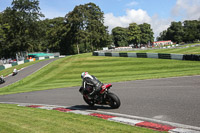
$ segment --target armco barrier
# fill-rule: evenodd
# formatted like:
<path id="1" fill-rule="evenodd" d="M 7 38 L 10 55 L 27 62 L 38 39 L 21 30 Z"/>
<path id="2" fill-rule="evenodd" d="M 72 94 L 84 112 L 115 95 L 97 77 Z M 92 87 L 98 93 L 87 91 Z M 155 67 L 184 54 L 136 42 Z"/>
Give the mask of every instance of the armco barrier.
<path id="1" fill-rule="evenodd" d="M 18 61 L 17 63 L 18 65 L 23 64 L 24 64 L 24 61 Z"/>
<path id="2" fill-rule="evenodd" d="M 192 55 L 185 54 L 187 55 L 181 54 L 173 54 L 157 53 L 127 53 L 111 52 L 104 52 L 94 51 L 93 54 L 93 56 L 105 56 L 120 57 L 128 57 L 143 58 L 150 58 L 165 59 L 183 60 L 198 61 L 200 61 L 200 55 L 196 55 L 190 54 Z"/>
<path id="3" fill-rule="evenodd" d="M 14 66 L 19 65 L 17 64 L 19 63 L 15 62 L 11 64 L 13 65 L 11 66 Z"/>
<path id="4" fill-rule="evenodd" d="M 192 55 L 183 55 L 183 59 L 186 60 L 199 61 L 200 61 L 200 55 L 196 55 L 190 54 Z"/>
<path id="5" fill-rule="evenodd" d="M 128 57 L 127 53 L 119 53 L 119 56 L 122 57 Z"/>
<path id="6" fill-rule="evenodd" d="M 105 56 L 112 56 L 112 53 L 105 53 Z"/>
<path id="7" fill-rule="evenodd" d="M 30 59 L 26 59 L 22 61 L 15 62 L 11 64 L 8 64 L 0 65 L 0 71 L 11 67 L 14 66 L 22 64 L 33 61 L 47 59 L 55 58 L 59 58 L 66 57 L 64 55 L 62 56 L 51 56 L 47 57 L 49 56 L 45 57 L 39 57 Z"/>
<path id="8" fill-rule="evenodd" d="M 54 58 L 54 56 L 49 56 L 50 59 Z"/>
<path id="9" fill-rule="evenodd" d="M 119 57 L 120 56 L 119 53 L 112 53 L 112 56 L 115 57 Z"/>
<path id="10" fill-rule="evenodd" d="M 24 60 L 24 63 L 31 62 L 28 60 Z"/>
<path id="11" fill-rule="evenodd" d="M 137 57 L 137 54 L 135 53 L 127 53 L 128 57 Z"/>
<path id="12" fill-rule="evenodd" d="M 2 65 L 0 67 L 0 71 L 6 68 Z"/>
<path id="13" fill-rule="evenodd" d="M 147 58 L 158 58 L 158 53 L 147 53 Z"/>
<path id="14" fill-rule="evenodd" d="M 4 65 L 5 69 L 12 67 L 12 64 L 6 64 Z"/>
<path id="15" fill-rule="evenodd" d="M 45 57 L 39 57 L 39 60 L 45 59 Z"/>
<path id="16" fill-rule="evenodd" d="M 136 53 L 138 59 L 139 58 L 147 58 L 147 54 L 145 53 Z"/>
<path id="17" fill-rule="evenodd" d="M 171 54 L 171 59 L 179 60 L 183 60 L 183 54 Z"/>
<path id="18" fill-rule="evenodd" d="M 171 59 L 171 54 L 166 54 L 158 53 L 158 58 L 161 59 Z"/>

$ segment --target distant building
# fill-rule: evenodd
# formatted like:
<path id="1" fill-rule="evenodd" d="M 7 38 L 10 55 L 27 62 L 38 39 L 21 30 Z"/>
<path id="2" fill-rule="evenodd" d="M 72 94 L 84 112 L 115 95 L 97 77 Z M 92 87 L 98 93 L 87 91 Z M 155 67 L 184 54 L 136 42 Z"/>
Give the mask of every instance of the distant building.
<path id="1" fill-rule="evenodd" d="M 159 41 L 153 42 L 154 47 L 155 46 L 160 46 L 158 47 L 162 46 L 166 46 L 171 45 L 174 43 L 170 40 L 166 40 L 168 41 Z"/>

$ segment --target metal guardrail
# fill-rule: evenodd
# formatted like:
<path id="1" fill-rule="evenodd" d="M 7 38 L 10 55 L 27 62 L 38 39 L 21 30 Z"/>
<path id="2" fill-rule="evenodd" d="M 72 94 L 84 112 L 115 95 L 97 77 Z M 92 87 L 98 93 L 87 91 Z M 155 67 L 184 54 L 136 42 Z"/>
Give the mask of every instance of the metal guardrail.
<path id="1" fill-rule="evenodd" d="M 38 60 L 49 59 L 59 57 L 61 58 L 66 56 L 61 55 L 63 56 L 52 56 L 40 57 L 36 58 L 28 59 L 21 61 L 14 62 L 10 64 L 6 64 L 0 65 L 0 71 L 4 69 L 10 68 L 10 67 L 22 64 L 29 62 L 35 61 Z"/>

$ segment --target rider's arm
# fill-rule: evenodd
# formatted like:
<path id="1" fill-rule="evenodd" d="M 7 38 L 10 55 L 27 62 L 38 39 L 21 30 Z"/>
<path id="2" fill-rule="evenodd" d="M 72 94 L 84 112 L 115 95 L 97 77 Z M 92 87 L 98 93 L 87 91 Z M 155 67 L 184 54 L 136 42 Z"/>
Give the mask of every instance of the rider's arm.
<path id="1" fill-rule="evenodd" d="M 85 88 L 85 81 L 83 79 L 82 84 L 81 88 L 82 87 Z"/>

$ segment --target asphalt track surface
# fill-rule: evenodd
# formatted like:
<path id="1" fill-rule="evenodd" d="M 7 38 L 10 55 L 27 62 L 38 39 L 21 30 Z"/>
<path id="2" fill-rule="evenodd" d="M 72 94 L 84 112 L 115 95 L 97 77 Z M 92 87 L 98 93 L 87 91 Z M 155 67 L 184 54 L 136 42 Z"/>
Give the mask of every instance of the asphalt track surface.
<path id="1" fill-rule="evenodd" d="M 8 85 L 16 82 L 22 79 L 23 78 L 24 78 L 40 69 L 46 65 L 59 58 L 53 58 L 55 59 L 51 59 L 43 61 L 40 62 L 27 67 L 22 70 L 23 71 L 18 72 L 18 74 L 14 76 L 9 76 L 5 78 L 6 82 L 2 84 L 0 84 L 0 88 L 1 88 Z"/>
<path id="2" fill-rule="evenodd" d="M 184 76 L 186 77 L 169 78 L 146 80 L 142 80 L 112 83 L 113 87 L 112 86 L 111 91 L 118 95 L 121 101 L 121 105 L 119 109 L 112 109 L 107 106 L 96 106 L 91 108 L 84 102 L 80 93 L 79 92 L 79 87 L 60 88 L 56 89 L 24 93 L 5 95 L 0 96 L 0 102 L 8 102 L 29 103 L 42 104 L 57 105 L 61 105 L 71 107 L 77 107 L 83 110 L 95 110 L 107 112 L 118 113 L 135 116 L 150 118 L 165 121 L 200 127 L 200 81 L 200 76 Z M 16 81 L 27 76 L 41 67 L 54 60 L 48 60 L 50 61 L 41 62 L 31 66 L 23 70 L 16 75 Z M 14 80 L 13 77 L 9 77 L 6 79 L 6 83 L 10 83 Z M 81 78 L 80 83 L 81 85 Z"/>

